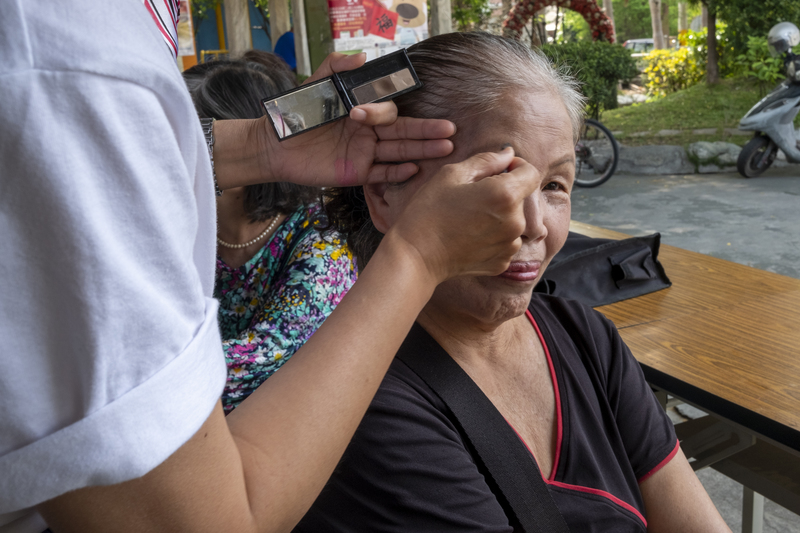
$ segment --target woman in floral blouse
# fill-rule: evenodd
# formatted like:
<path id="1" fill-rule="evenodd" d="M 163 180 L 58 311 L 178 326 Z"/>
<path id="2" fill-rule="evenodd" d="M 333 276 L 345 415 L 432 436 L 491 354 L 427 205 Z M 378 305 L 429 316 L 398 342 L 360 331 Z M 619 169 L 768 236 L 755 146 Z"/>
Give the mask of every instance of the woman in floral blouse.
<path id="1" fill-rule="evenodd" d="M 333 310 L 357 278 L 351 254 L 335 233 L 319 233 L 318 228 L 327 223 L 317 202 L 319 189 L 286 183 L 271 183 L 228 190 L 218 200 L 218 249 L 215 296 L 220 301 L 219 322 L 228 369 L 228 378 L 222 400 L 226 412 L 230 412 L 272 374 L 302 346 Z M 239 61 L 216 61 L 191 68 L 183 74 L 200 117 L 222 119 L 257 118 L 264 114 L 259 102 L 266 97 L 290 89 L 296 85 L 294 74 L 276 55 L 251 50 Z"/>

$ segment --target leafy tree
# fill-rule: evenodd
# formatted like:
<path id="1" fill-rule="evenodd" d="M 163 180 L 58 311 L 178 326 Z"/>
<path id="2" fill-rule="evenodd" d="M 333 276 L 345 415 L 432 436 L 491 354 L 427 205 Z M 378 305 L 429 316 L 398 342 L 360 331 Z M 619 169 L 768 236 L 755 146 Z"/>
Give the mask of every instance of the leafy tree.
<path id="1" fill-rule="evenodd" d="M 652 36 L 650 10 L 648 0 L 615 0 L 613 4 L 615 19 L 615 28 L 618 42 L 622 43 L 627 40 L 631 39 L 644 38 Z"/>
<path id="2" fill-rule="evenodd" d="M 451 7 L 452 19 L 456 26 L 458 31 L 467 31 L 479 28 L 484 24 L 490 15 L 492 10 L 489 4 L 489 0 L 452 0 Z"/>
<path id="3" fill-rule="evenodd" d="M 191 3 L 191 12 L 193 19 L 193 25 L 196 34 L 201 22 L 207 18 L 212 13 L 222 4 L 222 0 L 193 0 Z M 262 28 L 266 33 L 267 37 L 271 39 L 270 28 L 268 0 L 251 0 L 260 13 L 262 20 Z"/>
<path id="4" fill-rule="evenodd" d="M 717 20 L 718 10 L 721 5 L 731 0 L 689 0 L 691 4 L 696 6 L 700 4 L 706 8 L 708 13 L 707 42 L 706 82 L 710 85 L 718 83 L 720 78 L 719 69 L 719 54 L 717 46 Z"/>
<path id="5" fill-rule="evenodd" d="M 732 45 L 736 54 L 744 54 L 747 50 L 750 37 L 766 37 L 771 27 L 780 22 L 787 21 L 800 25 L 800 3 L 796 0 L 760 0 L 756 2 L 752 0 L 717 0 L 717 15 L 727 23 Z"/>
<path id="6" fill-rule="evenodd" d="M 590 27 L 581 14 L 571 10 L 565 10 L 564 17 L 561 29 L 561 42 L 591 41 L 592 39 Z"/>

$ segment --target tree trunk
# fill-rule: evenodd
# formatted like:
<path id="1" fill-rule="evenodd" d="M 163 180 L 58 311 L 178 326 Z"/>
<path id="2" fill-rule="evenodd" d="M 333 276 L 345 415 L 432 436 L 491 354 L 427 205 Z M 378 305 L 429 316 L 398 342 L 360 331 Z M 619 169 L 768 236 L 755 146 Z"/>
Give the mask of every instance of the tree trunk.
<path id="1" fill-rule="evenodd" d="M 649 0 L 654 46 L 655 49 L 665 49 L 661 20 L 661 6 L 662 0 Z"/>
<path id="2" fill-rule="evenodd" d="M 669 9 L 669 4 L 668 0 L 661 0 L 661 19 L 662 35 L 664 35 L 665 43 L 665 47 L 668 48 L 670 47 L 669 36 L 670 32 Z"/>
<path id="3" fill-rule="evenodd" d="M 708 16 L 708 27 L 707 46 L 708 50 L 707 63 L 707 82 L 709 85 L 719 83 L 719 65 L 718 67 L 719 57 L 717 48 L 716 29 L 716 13 L 712 11 L 709 11 Z"/>
<path id="4" fill-rule="evenodd" d="M 606 16 L 610 19 L 614 33 L 615 37 L 613 38 L 616 43 L 616 28 L 614 18 L 613 7 L 612 0 L 603 0 L 603 6 Z"/>
<path id="5" fill-rule="evenodd" d="M 544 18 L 545 16 L 545 9 L 542 9 L 534 14 L 531 18 L 531 48 L 537 48 L 544 44 L 547 44 L 547 36 Z"/>
<path id="6" fill-rule="evenodd" d="M 431 36 L 434 36 L 453 32 L 452 21 L 452 9 L 450 0 L 431 0 L 430 4 L 431 12 L 429 16 L 430 20 L 429 27 Z"/>
<path id="7" fill-rule="evenodd" d="M 306 21 L 306 13 L 304 0 L 291 0 L 295 44 L 296 70 L 297 74 L 308 77 L 312 74 L 311 65 L 310 54 L 308 42 L 308 33 Z"/>
<path id="8" fill-rule="evenodd" d="M 224 0 L 225 16 L 225 21 L 228 49 L 232 56 L 239 55 L 252 48 L 252 42 L 251 25 L 249 17 L 249 10 L 247 0 Z"/>
<path id="9" fill-rule="evenodd" d="M 703 28 L 708 28 L 708 14 L 709 16 L 707 4 L 703 3 L 702 5 L 701 12 L 701 24 Z"/>
<path id="10" fill-rule="evenodd" d="M 269 0 L 270 38 L 273 51 L 278 40 L 282 35 L 290 30 L 291 26 L 289 10 L 289 4 L 288 0 Z"/>
<path id="11" fill-rule="evenodd" d="M 680 32 L 688 30 L 688 17 L 687 2 L 678 2 L 678 31 Z"/>

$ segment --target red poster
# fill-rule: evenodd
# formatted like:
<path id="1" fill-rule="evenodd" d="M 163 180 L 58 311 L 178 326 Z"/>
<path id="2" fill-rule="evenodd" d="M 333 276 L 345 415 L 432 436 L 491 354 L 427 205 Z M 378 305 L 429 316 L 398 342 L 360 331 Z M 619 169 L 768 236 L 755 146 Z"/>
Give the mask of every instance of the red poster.
<path id="1" fill-rule="evenodd" d="M 369 33 L 390 40 L 394 39 L 397 26 L 398 14 L 395 12 L 387 10 L 380 1 L 376 1 L 370 17 L 370 26 Z"/>
<path id="2" fill-rule="evenodd" d="M 367 32 L 363 30 L 369 23 L 367 18 L 368 14 L 361 0 L 328 0 L 329 10 L 332 27 L 333 39 L 341 39 L 343 31 L 347 38 L 356 37 L 360 33 L 363 37 Z"/>

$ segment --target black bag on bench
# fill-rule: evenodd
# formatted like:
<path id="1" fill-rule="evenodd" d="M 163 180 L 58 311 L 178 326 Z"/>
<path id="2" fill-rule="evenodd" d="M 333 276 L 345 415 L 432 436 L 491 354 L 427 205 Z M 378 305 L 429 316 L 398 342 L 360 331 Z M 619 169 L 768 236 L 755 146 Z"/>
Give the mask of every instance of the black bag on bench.
<path id="1" fill-rule="evenodd" d="M 660 243 L 660 234 L 618 240 L 593 238 L 570 232 L 565 244 L 547 268 L 535 291 L 578 301 L 593 307 L 614 303 L 669 287 L 671 283 L 658 259 Z"/>

